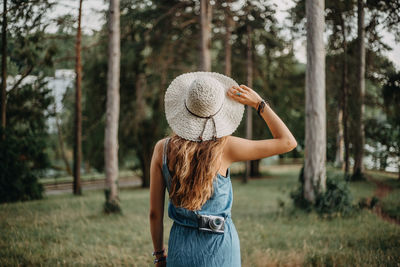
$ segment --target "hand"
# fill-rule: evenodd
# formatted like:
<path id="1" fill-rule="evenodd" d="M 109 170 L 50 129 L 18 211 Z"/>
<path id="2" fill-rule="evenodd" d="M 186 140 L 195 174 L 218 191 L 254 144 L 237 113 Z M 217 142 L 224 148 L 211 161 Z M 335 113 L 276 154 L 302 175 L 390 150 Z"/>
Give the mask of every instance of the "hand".
<path id="1" fill-rule="evenodd" d="M 245 105 L 248 105 L 256 109 L 258 104 L 262 99 L 257 92 L 256 92 L 252 89 L 244 85 L 240 85 L 240 87 L 236 86 L 232 86 L 232 87 L 228 89 L 227 94 L 229 97 L 238 102 Z M 241 93 L 238 96 L 237 93 Z"/>
<path id="2" fill-rule="evenodd" d="M 166 261 L 167 260 L 163 261 L 156 263 L 156 265 L 154 266 L 159 267 L 166 267 Z M 162 255 L 161 255 L 155 258 L 168 257 L 166 256 L 168 255 L 164 254 Z"/>

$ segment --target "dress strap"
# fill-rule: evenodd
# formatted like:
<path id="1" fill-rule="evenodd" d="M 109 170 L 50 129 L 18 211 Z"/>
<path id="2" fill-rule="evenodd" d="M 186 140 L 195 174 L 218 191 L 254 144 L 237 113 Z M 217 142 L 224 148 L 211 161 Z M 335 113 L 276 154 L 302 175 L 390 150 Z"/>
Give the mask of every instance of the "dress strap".
<path id="1" fill-rule="evenodd" d="M 168 192 L 170 191 L 171 181 L 171 177 L 170 173 L 168 169 L 167 160 L 168 149 L 168 145 L 170 138 L 169 136 L 164 143 L 163 156 L 163 165 L 162 167 L 164 180 L 167 187 Z"/>
<path id="2" fill-rule="evenodd" d="M 164 144 L 163 155 L 163 164 L 167 164 L 167 160 L 168 146 L 168 142 L 169 144 L 170 137 L 168 137 L 165 142 Z"/>

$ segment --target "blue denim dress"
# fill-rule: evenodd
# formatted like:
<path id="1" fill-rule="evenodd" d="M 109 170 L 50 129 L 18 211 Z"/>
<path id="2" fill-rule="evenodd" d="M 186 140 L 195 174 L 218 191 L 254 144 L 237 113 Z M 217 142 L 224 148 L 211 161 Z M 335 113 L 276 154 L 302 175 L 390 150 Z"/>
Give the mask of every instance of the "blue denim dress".
<path id="1" fill-rule="evenodd" d="M 192 211 L 181 207 L 176 207 L 170 200 L 168 206 L 168 216 L 173 220 L 173 224 L 170 233 L 168 244 L 167 266 L 174 267 L 198 267 L 202 266 L 207 267 L 236 267 L 241 266 L 240 249 L 239 238 L 235 227 L 231 218 L 231 210 L 233 197 L 232 186 L 230 178 L 230 168 L 228 168 L 227 177 L 218 174 L 213 183 L 214 193 L 206 202 L 198 212 L 198 214 L 205 215 L 215 215 L 225 217 L 225 228 L 223 234 L 199 231 L 196 214 Z M 168 169 L 167 158 L 167 152 L 169 139 L 168 137 L 164 144 L 162 173 L 169 193 L 171 182 L 171 175 Z"/>

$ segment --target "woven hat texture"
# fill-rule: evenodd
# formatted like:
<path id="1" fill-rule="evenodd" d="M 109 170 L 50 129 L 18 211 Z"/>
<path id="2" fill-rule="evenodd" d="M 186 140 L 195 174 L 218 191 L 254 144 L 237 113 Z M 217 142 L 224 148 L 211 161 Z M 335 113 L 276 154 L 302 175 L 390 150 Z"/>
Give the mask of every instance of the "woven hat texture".
<path id="1" fill-rule="evenodd" d="M 167 89 L 164 100 L 166 117 L 169 125 L 174 132 L 179 136 L 187 140 L 196 141 L 205 141 L 232 134 L 236 130 L 240 123 L 243 116 L 244 109 L 243 105 L 229 98 L 226 94 L 229 88 L 233 86 L 239 86 L 238 83 L 231 78 L 215 72 L 190 72 L 177 76 L 171 83 Z"/>

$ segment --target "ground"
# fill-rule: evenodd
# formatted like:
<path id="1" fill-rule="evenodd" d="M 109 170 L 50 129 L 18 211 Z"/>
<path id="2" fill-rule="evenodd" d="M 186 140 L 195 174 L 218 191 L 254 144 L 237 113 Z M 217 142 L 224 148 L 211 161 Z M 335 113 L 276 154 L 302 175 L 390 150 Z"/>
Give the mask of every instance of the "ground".
<path id="1" fill-rule="evenodd" d="M 349 218 L 321 219 L 314 213 L 309 214 L 294 209 L 288 193 L 297 186 L 298 168 L 270 168 L 263 179 L 254 179 L 244 186 L 239 179 L 233 177 L 234 202 L 232 216 L 240 238 L 242 265 L 247 266 L 395 266 L 400 262 L 400 228 L 397 224 L 384 220 L 372 210 L 366 209 Z M 148 223 L 149 189 L 122 189 L 120 195 L 123 214 L 114 216 L 101 214 L 104 197 L 103 191 L 84 191 L 83 196 L 77 197 L 68 194 L 47 196 L 44 200 L 0 205 L 0 266 L 33 265 L 54 266 L 58 264 L 65 265 L 136 266 L 153 266 L 151 252 L 153 251 Z M 376 184 L 370 181 L 352 183 L 350 187 L 356 204 L 359 199 L 373 196 L 377 189 Z M 399 181 L 370 172 L 372 177 L 388 184 L 398 186 Z M 167 242 L 171 221 L 165 212 L 165 245 Z M 382 199 L 390 196 L 391 192 Z"/>

